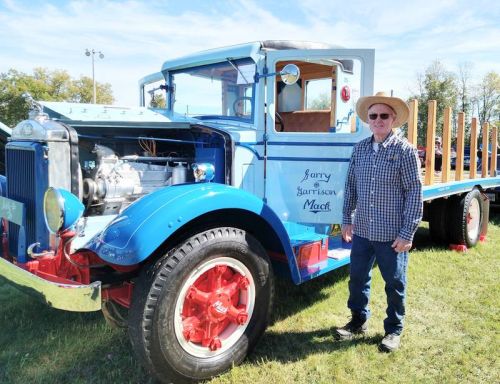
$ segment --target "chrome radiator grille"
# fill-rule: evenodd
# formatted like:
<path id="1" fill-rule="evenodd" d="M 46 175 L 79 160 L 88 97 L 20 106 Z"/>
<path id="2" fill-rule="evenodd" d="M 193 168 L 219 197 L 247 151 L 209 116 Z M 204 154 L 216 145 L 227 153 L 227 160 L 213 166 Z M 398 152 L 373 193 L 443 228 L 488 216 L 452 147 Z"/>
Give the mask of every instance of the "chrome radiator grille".
<path id="1" fill-rule="evenodd" d="M 43 217 L 43 194 L 47 188 L 48 182 L 47 160 L 45 159 L 43 144 L 39 143 L 19 142 L 11 142 L 6 147 L 6 165 L 7 187 L 7 197 L 25 204 L 25 243 L 20 235 L 20 227 L 13 223 L 9 223 L 9 252 L 17 257 L 19 262 L 24 262 L 25 257 L 24 250 L 31 244 L 37 242 L 41 242 L 41 247 L 46 249 L 48 245 L 48 232 L 45 225 Z M 19 246 L 20 241 L 24 243 Z"/>

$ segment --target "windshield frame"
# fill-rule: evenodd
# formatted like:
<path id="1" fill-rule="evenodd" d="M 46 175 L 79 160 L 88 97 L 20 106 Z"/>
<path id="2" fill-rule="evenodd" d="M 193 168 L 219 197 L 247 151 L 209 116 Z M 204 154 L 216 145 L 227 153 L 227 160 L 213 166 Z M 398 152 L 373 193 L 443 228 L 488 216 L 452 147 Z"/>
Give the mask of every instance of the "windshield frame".
<path id="1" fill-rule="evenodd" d="M 188 67 L 180 69 L 172 70 L 168 72 L 168 82 L 172 90 L 168 94 L 168 109 L 175 114 L 182 114 L 182 113 L 174 111 L 175 97 L 178 85 L 174 83 L 174 76 L 181 74 L 189 74 L 194 72 L 211 68 L 219 68 L 224 66 L 231 67 L 237 74 L 239 70 L 233 66 L 248 65 L 255 65 L 255 72 L 257 74 L 257 63 L 250 57 L 235 59 L 229 58 L 213 63 Z M 239 85 L 248 86 L 251 91 L 251 96 L 245 96 L 247 97 L 251 97 L 251 105 L 250 103 L 251 113 L 248 115 L 239 116 L 235 115 L 228 115 L 209 113 L 205 114 L 199 113 L 190 114 L 189 117 L 204 120 L 229 120 L 248 123 L 253 123 L 255 118 L 256 88 L 255 73 L 248 84 L 237 84 Z M 242 76 L 245 81 L 250 80 Z M 241 71 L 237 76 L 242 75 Z"/>

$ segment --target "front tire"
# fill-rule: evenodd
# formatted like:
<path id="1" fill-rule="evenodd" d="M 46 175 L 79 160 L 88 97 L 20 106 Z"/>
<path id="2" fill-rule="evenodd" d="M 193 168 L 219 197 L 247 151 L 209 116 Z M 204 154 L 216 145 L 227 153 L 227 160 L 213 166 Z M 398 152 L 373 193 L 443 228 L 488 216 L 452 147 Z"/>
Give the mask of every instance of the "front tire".
<path id="1" fill-rule="evenodd" d="M 141 273 L 134 289 L 129 318 L 129 332 L 133 348 L 145 367 L 162 382 L 187 382 L 203 380 L 221 374 L 244 359 L 266 329 L 270 316 L 274 291 L 272 271 L 266 252 L 253 236 L 237 228 L 224 227 L 209 230 L 195 235 L 167 254 Z"/>

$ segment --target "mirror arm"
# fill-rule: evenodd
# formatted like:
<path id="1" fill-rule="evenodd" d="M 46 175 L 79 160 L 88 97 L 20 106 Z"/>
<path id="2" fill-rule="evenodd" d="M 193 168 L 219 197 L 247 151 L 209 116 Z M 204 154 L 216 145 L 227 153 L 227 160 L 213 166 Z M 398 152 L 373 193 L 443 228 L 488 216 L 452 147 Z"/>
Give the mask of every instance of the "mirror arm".
<path id="1" fill-rule="evenodd" d="M 281 75 L 282 73 L 283 72 L 279 72 L 267 73 L 265 70 L 263 74 L 256 73 L 254 77 L 255 83 L 258 83 L 260 78 L 264 78 L 277 75 Z"/>

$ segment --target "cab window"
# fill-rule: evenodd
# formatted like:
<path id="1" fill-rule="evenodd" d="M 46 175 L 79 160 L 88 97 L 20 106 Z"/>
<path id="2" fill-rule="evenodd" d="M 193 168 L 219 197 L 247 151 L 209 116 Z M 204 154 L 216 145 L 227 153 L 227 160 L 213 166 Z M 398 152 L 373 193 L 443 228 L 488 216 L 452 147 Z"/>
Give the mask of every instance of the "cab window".
<path id="1" fill-rule="evenodd" d="M 286 86 L 277 75 L 275 84 L 276 94 L 276 111 L 275 128 L 277 132 L 339 133 L 349 133 L 356 132 L 355 105 L 360 93 L 360 62 L 352 59 L 316 59 L 307 61 L 293 60 L 279 61 L 276 66 L 276 72 L 281 71 L 286 64 L 296 64 L 300 70 L 300 79 L 294 84 Z"/>

